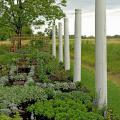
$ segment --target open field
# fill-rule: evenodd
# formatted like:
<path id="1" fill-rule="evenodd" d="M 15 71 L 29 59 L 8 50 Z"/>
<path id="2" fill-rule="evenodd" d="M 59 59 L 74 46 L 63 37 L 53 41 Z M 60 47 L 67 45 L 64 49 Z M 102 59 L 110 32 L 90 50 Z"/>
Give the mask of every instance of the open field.
<path id="1" fill-rule="evenodd" d="M 109 40 L 107 46 L 107 53 L 108 67 L 107 65 L 108 69 L 108 75 L 109 79 L 113 79 L 115 83 L 116 81 L 117 85 L 119 83 L 120 85 L 120 40 L 116 39 L 118 40 L 114 39 L 116 40 Z M 84 40 L 86 41 L 82 41 L 82 65 L 87 67 L 91 67 L 89 68 L 94 69 L 95 63 L 95 41 L 93 40 Z M 74 40 L 72 40 L 70 41 L 71 47 L 70 45 L 71 49 L 70 47 L 71 51 L 71 57 L 73 60 L 74 54 Z"/>
<path id="2" fill-rule="evenodd" d="M 9 41 L 0 41 L 0 47 L 2 45 L 6 45 L 10 46 L 11 45 L 11 41 L 7 40 Z M 22 45 L 25 45 L 29 43 L 29 40 L 23 40 L 22 43 Z"/>

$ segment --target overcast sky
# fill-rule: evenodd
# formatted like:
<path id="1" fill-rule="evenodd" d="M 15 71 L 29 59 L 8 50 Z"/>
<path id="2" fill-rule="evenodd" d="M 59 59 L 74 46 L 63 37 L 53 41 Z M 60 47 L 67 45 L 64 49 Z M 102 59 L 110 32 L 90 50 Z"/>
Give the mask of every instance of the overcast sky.
<path id="1" fill-rule="evenodd" d="M 95 0 L 66 0 L 68 1 L 67 6 L 66 8 L 63 8 L 65 12 L 69 19 L 70 24 L 69 26 L 70 30 L 70 34 L 74 34 L 74 10 L 77 8 L 82 9 L 82 34 L 85 35 L 94 35 L 95 33 L 95 23 L 94 25 L 95 21 Z M 120 34 L 120 0 L 107 0 L 107 35 L 111 35 Z M 61 21 L 63 21 L 62 19 Z"/>
<path id="2" fill-rule="evenodd" d="M 75 14 L 74 10 L 77 9 L 81 9 L 82 11 L 82 35 L 88 35 L 86 36 L 95 35 L 95 0 L 67 0 L 67 7 L 64 7 L 63 9 L 69 19 L 69 32 L 70 34 L 74 34 L 74 20 L 75 22 L 74 17 L 75 19 L 74 12 Z M 107 35 L 120 35 L 120 0 L 107 0 L 107 4 L 106 7 L 107 5 L 106 19 Z M 59 21 L 56 22 L 62 22 L 63 24 L 63 19 Z M 44 30 L 45 27 L 43 26 L 42 30 Z"/>
<path id="3" fill-rule="evenodd" d="M 67 8 L 67 10 L 71 9 L 75 10 L 73 9 L 78 8 L 85 10 L 83 9 L 88 9 L 89 10 L 94 9 L 95 4 L 95 0 L 66 0 L 68 1 L 67 4 L 66 10 Z M 120 7 L 120 0 L 107 0 L 107 8 L 110 9 L 114 9 L 115 7 L 115 9 Z"/>

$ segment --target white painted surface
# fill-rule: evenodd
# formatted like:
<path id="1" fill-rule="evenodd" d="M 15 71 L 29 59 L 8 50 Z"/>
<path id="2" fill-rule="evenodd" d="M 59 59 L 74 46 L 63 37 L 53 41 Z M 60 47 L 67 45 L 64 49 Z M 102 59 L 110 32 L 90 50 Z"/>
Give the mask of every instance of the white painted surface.
<path id="1" fill-rule="evenodd" d="M 96 7 L 95 8 L 95 28 L 96 32 L 95 30 L 96 40 L 96 57 L 95 66 L 96 64 L 95 69 L 96 67 L 95 73 L 96 85 L 96 89 L 98 104 L 99 108 L 101 108 L 105 106 L 107 106 L 107 50 L 106 45 L 107 47 L 106 40 L 106 0 L 96 0 L 95 3 Z"/>
<path id="2" fill-rule="evenodd" d="M 55 25 L 53 25 L 52 32 L 52 54 L 56 59 L 56 34 Z"/>
<path id="3" fill-rule="evenodd" d="M 63 37 L 62 32 L 62 23 L 58 23 L 58 28 L 59 26 L 58 31 L 59 29 L 59 35 L 58 33 L 59 37 L 59 62 L 63 62 L 63 40 L 62 35 Z"/>
<path id="4" fill-rule="evenodd" d="M 81 10 L 77 9 L 75 11 L 75 39 L 74 54 L 74 82 L 81 81 Z"/>
<path id="5" fill-rule="evenodd" d="M 65 17 L 64 20 L 64 52 L 65 60 L 64 58 L 65 64 L 65 70 L 70 70 L 70 54 L 69 41 L 69 23 L 68 18 Z"/>

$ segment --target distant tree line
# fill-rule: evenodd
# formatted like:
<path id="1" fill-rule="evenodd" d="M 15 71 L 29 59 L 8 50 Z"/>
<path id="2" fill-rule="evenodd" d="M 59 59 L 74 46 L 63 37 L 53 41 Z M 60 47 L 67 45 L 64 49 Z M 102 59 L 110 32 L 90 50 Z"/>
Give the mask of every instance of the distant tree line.
<path id="1" fill-rule="evenodd" d="M 93 35 L 89 36 L 84 35 L 83 34 L 82 39 L 95 39 L 95 36 L 91 36 Z M 119 38 L 120 40 L 120 35 L 114 35 L 112 36 L 107 36 L 108 39 L 112 39 Z M 74 39 L 74 35 L 70 35 L 70 39 Z"/>
<path id="2" fill-rule="evenodd" d="M 120 38 L 120 35 L 115 35 L 113 36 L 107 36 L 107 38 Z"/>

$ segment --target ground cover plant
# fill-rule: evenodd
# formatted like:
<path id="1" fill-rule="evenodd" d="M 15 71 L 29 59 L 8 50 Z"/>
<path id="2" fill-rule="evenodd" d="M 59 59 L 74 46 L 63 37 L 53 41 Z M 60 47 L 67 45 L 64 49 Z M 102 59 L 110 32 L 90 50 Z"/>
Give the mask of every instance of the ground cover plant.
<path id="1" fill-rule="evenodd" d="M 103 119 L 102 115 L 92 112 L 88 112 L 88 110 L 84 104 L 83 103 L 85 102 L 84 99 L 82 104 L 82 100 L 81 102 L 78 96 L 78 99 L 74 98 L 75 99 L 70 99 L 69 97 L 65 97 L 65 95 L 64 95 L 60 97 L 57 97 L 53 100 L 45 101 L 41 101 L 37 102 L 33 105 L 27 108 L 30 112 L 34 112 L 37 118 L 39 118 L 41 116 L 46 117 L 48 119 L 63 120 L 63 119 L 74 120 L 78 119 L 81 120 L 87 120 L 87 119 L 91 120 L 95 119 L 97 120 L 101 120 Z M 71 94 L 70 96 L 72 97 L 76 97 L 75 96 Z M 81 94 L 79 95 L 85 95 L 83 94 L 79 93 Z M 90 102 L 88 98 L 88 100 L 91 104 L 91 100 Z"/>
<path id="2" fill-rule="evenodd" d="M 16 115 L 12 118 L 3 114 L 4 115 L 0 115 L 0 119 L 3 120 L 21 120 L 20 116 L 19 115 L 19 114 Z"/>

